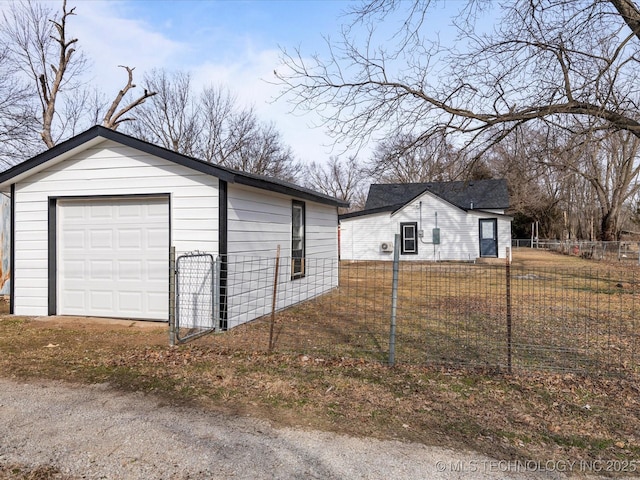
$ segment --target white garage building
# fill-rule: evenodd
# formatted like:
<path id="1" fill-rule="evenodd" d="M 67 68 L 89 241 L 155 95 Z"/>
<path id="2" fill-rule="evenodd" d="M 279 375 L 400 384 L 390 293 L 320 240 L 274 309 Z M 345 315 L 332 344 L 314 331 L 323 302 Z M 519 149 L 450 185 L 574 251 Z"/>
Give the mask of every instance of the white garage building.
<path id="1" fill-rule="evenodd" d="M 337 276 L 305 269 L 310 258 L 335 259 L 337 268 L 337 208 L 346 204 L 335 199 L 286 182 L 227 169 L 179 154 L 102 127 L 97 126 L 0 174 L 0 189 L 11 197 L 11 313 L 22 315 L 75 315 L 167 321 L 169 313 L 169 254 L 171 245 L 177 252 L 204 251 L 216 256 L 273 257 L 279 245 L 282 257 L 294 257 L 293 270 L 283 272 L 284 281 L 298 282 L 297 297 L 280 299 L 278 307 L 304 300 L 306 295 L 316 295 L 337 285 Z M 224 297 L 224 329 L 267 313 L 258 309 L 233 316 L 233 302 Z M 224 289 L 219 295 L 227 296 L 234 286 L 223 282 Z M 313 289 L 304 288 L 304 284 L 313 284 Z"/>

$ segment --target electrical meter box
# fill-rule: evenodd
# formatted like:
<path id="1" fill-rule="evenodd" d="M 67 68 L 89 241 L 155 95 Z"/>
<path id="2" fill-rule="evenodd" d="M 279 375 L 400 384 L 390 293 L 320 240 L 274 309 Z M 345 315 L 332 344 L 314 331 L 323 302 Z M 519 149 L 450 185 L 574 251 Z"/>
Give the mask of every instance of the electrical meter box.
<path id="1" fill-rule="evenodd" d="M 435 245 L 439 245 L 440 243 L 440 228 L 433 228 L 432 233 L 432 243 Z"/>

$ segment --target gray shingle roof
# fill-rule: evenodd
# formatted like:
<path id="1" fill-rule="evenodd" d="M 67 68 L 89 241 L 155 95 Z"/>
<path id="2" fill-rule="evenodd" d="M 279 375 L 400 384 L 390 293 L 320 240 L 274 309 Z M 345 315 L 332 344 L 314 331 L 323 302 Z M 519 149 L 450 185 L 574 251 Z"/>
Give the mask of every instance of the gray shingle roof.
<path id="1" fill-rule="evenodd" d="M 506 209 L 509 205 L 509 196 L 506 181 L 502 179 L 443 182 L 411 183 L 407 184 L 371 184 L 364 211 L 378 209 L 394 209 L 399 208 L 425 192 L 430 192 L 458 207 L 466 210 L 473 209 Z"/>

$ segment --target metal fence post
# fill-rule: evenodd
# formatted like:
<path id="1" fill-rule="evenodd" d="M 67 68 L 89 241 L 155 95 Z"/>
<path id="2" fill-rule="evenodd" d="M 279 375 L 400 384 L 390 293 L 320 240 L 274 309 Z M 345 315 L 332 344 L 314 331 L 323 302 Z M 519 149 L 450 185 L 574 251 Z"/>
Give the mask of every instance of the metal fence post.
<path id="1" fill-rule="evenodd" d="M 395 363 L 396 329 L 397 302 L 398 294 L 398 285 L 399 263 L 400 235 L 396 233 L 394 240 L 393 274 L 392 287 L 392 295 L 391 314 L 390 325 L 389 348 L 389 358 L 388 360 L 389 366 L 393 366 Z"/>
<path id="2" fill-rule="evenodd" d="M 170 346 L 176 346 L 176 320 L 175 285 L 176 276 L 175 267 L 176 258 L 175 255 L 175 247 L 170 247 L 169 268 L 169 342 Z"/>

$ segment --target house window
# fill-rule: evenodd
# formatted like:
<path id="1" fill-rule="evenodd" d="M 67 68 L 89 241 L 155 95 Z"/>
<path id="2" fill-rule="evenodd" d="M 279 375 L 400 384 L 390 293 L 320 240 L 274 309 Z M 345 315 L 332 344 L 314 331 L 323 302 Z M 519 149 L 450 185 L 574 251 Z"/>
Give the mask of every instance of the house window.
<path id="1" fill-rule="evenodd" d="M 304 277 L 305 273 L 305 203 L 298 201 L 293 201 L 292 206 L 292 226 L 291 249 L 291 270 L 292 268 L 291 279 Z"/>
<path id="2" fill-rule="evenodd" d="M 417 227 L 417 222 L 412 222 L 410 223 L 400 223 L 401 233 L 401 254 L 418 254 Z"/>

